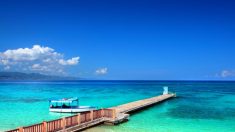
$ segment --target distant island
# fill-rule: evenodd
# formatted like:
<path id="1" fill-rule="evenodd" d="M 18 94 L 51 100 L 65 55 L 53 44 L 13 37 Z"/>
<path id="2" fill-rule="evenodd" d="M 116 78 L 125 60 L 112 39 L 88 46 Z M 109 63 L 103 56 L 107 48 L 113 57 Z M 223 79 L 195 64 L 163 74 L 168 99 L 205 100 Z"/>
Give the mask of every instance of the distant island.
<path id="1" fill-rule="evenodd" d="M 49 81 L 56 80 L 54 81 L 59 80 L 81 80 L 81 78 L 75 77 L 60 76 L 46 75 L 38 73 L 30 73 L 14 72 L 0 72 L 0 81 Z"/>

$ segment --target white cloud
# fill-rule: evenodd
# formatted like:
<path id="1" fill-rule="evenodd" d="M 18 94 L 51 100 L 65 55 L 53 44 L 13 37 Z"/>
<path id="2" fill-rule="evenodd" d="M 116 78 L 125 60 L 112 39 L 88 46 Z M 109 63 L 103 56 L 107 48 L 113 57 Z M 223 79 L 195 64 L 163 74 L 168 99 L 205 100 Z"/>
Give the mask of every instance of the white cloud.
<path id="1" fill-rule="evenodd" d="M 106 68 L 100 68 L 95 71 L 96 74 L 99 75 L 103 75 L 108 73 L 108 68 L 104 67 Z"/>
<path id="2" fill-rule="evenodd" d="M 42 71 L 46 71 L 51 72 L 49 70 L 50 68 L 44 65 L 37 64 L 33 64 L 31 67 L 32 70 L 35 71 L 40 71 L 38 72 Z"/>
<path id="3" fill-rule="evenodd" d="M 2 57 L 8 60 L 21 61 L 31 61 L 45 57 L 49 55 L 58 56 L 59 56 L 61 55 L 55 52 L 54 53 L 54 49 L 47 47 L 42 47 L 39 45 L 35 45 L 31 48 L 21 48 L 12 50 L 8 50 L 2 53 L 1 54 Z"/>
<path id="4" fill-rule="evenodd" d="M 49 47 L 46 47 L 38 45 L 35 45 L 31 48 L 26 48 L 10 49 L 3 52 L 0 52 L 0 66 L 4 67 L 5 70 L 11 68 L 12 70 L 23 71 L 29 71 L 27 72 L 37 71 L 43 73 L 43 72 L 48 74 L 59 73 L 63 73 L 66 66 L 79 64 L 79 57 L 73 57 L 70 59 L 65 60 L 63 54 L 57 52 L 53 49 Z"/>
<path id="5" fill-rule="evenodd" d="M 51 61 L 51 59 L 49 58 L 47 58 L 42 61 L 46 63 L 47 63 Z"/>
<path id="6" fill-rule="evenodd" d="M 60 59 L 59 62 L 61 65 L 74 65 L 78 64 L 80 58 L 78 57 L 73 57 L 73 58 L 66 60 Z"/>
<path id="7" fill-rule="evenodd" d="M 235 77 L 235 70 L 222 70 L 219 74 L 215 75 L 223 78 L 231 77 Z"/>

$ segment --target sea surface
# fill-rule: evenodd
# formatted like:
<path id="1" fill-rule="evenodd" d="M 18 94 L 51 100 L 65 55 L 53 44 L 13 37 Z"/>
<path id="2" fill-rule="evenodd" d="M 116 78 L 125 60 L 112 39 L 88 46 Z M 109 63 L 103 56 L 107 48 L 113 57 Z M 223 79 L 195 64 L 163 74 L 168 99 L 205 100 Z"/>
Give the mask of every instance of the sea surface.
<path id="1" fill-rule="evenodd" d="M 81 105 L 90 105 L 97 106 L 100 108 L 104 108 L 119 105 L 121 104 L 162 94 L 162 86 L 168 86 L 170 91 L 177 93 L 177 97 L 131 115 L 129 121 L 116 126 L 112 126 L 102 125 L 86 130 L 88 132 L 104 131 L 107 132 L 185 132 L 235 132 L 235 82 L 208 82 L 186 81 L 68 81 L 55 82 L 0 82 L 0 131 L 16 128 L 20 126 L 25 126 L 70 115 L 68 114 L 50 113 L 48 110 L 49 105 L 48 100 L 52 98 L 58 98 L 79 97 Z"/>

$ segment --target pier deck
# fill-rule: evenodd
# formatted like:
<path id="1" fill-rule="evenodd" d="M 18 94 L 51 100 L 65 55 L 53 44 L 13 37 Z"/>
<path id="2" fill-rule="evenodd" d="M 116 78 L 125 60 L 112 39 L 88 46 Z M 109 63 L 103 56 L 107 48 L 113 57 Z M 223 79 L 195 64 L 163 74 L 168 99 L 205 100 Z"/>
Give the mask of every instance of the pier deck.
<path id="1" fill-rule="evenodd" d="M 109 108 L 111 109 L 115 109 L 117 113 L 126 113 L 131 112 L 136 110 L 141 109 L 145 107 L 149 106 L 162 101 L 170 98 L 175 96 L 175 94 L 165 94 L 167 95 L 162 95 L 146 99 L 140 100 L 133 102 L 128 103 L 114 107 Z"/>
<path id="2" fill-rule="evenodd" d="M 45 121 L 41 123 L 25 127 L 21 127 L 17 129 L 6 131 L 9 132 L 56 132 L 54 131 L 63 132 L 73 132 L 82 130 L 96 125 L 104 123 L 107 124 L 112 124 L 114 125 L 120 123 L 129 119 L 129 115 L 128 113 L 143 109 L 150 106 L 174 97 L 175 97 L 175 94 L 164 94 L 166 95 L 161 95 L 154 97 L 146 99 L 136 101 L 117 106 L 106 109 L 94 110 L 94 111 L 79 113 L 79 114 L 51 121 Z"/>

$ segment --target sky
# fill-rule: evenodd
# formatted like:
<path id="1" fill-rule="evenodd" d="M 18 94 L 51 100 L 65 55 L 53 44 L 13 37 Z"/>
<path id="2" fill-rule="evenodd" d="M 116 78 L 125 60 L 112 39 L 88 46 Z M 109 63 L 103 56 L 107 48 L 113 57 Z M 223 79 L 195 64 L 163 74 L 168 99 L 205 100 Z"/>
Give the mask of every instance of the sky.
<path id="1" fill-rule="evenodd" d="M 23 0 L 0 0 L 0 71 L 38 72 L 39 73 L 57 75 L 74 76 L 91 79 L 132 80 L 235 80 L 235 75 L 235 2 L 226 0 L 110 0 L 49 0 L 45 1 L 41 0 L 33 0 L 29 1 Z"/>

